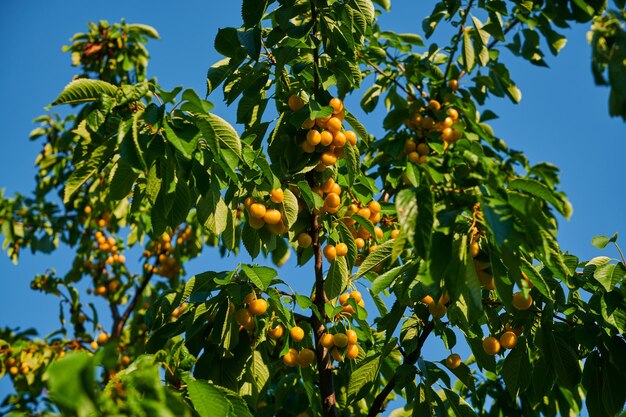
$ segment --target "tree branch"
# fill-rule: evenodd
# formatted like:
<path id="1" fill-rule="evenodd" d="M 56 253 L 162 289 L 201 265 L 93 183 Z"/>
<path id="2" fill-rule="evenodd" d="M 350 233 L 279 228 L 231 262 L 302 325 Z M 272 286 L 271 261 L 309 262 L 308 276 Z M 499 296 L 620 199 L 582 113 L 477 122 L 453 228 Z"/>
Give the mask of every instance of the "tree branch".
<path id="1" fill-rule="evenodd" d="M 320 227 L 318 214 L 314 214 L 311 227 L 312 247 L 314 252 L 315 296 L 314 302 L 320 314 L 319 318 L 312 311 L 310 321 L 314 335 L 315 349 L 319 379 L 319 384 L 322 403 L 323 417 L 338 417 L 334 384 L 332 362 L 328 350 L 321 345 L 320 340 L 326 330 L 325 325 L 327 318 L 324 306 L 327 301 L 323 285 L 323 264 L 322 251 L 319 239 Z M 315 46 L 313 51 L 314 77 L 313 92 L 316 96 L 319 92 L 320 83 L 318 71 L 319 61 L 319 47 L 317 43 L 317 11 L 314 0 L 310 0 L 311 16 L 313 23 L 311 31 Z M 315 184 L 314 172 L 311 172 L 308 177 L 310 183 Z"/>
<path id="2" fill-rule="evenodd" d="M 503 31 L 503 35 L 506 36 L 516 25 L 520 23 L 520 21 L 516 19 L 514 21 L 510 22 L 507 28 Z M 499 41 L 499 40 L 494 38 L 494 40 L 490 43 L 489 43 L 487 47 L 488 49 L 492 49 Z"/>
<path id="3" fill-rule="evenodd" d="M 406 93 L 408 97 L 412 98 L 415 102 L 418 100 L 417 96 L 401 83 L 395 77 L 388 75 L 379 67 L 377 65 L 366 58 L 362 57 L 366 64 L 373 68 L 374 70 L 382 76 L 388 79 L 401 89 Z"/>
<path id="4" fill-rule="evenodd" d="M 374 417 L 383 411 L 384 403 L 388 396 L 394 388 L 397 382 L 397 374 L 394 374 L 380 393 L 376 397 L 366 417 Z M 418 360 L 421 355 L 421 351 L 426 340 L 434 328 L 434 322 L 432 321 L 427 323 L 418 339 L 417 348 L 405 357 L 405 363 L 413 365 Z"/>
<path id="5" fill-rule="evenodd" d="M 454 38 L 453 48 L 450 54 L 450 56 L 445 68 L 444 72 L 444 76 L 443 85 L 446 85 L 451 67 L 455 55 L 458 49 L 461 39 L 461 35 L 463 34 L 468 16 L 474 0 L 469 0 L 469 2 L 462 17 L 459 27 L 458 31 Z"/>
<path id="6" fill-rule="evenodd" d="M 147 272 L 139 286 L 130 303 L 127 307 L 122 315 L 118 320 L 114 320 L 113 328 L 111 334 L 113 338 L 117 338 L 121 337 L 125 324 L 129 318 L 132 312 L 136 306 L 138 302 L 154 273 L 154 269 L 158 263 L 158 256 L 154 267 Z"/>

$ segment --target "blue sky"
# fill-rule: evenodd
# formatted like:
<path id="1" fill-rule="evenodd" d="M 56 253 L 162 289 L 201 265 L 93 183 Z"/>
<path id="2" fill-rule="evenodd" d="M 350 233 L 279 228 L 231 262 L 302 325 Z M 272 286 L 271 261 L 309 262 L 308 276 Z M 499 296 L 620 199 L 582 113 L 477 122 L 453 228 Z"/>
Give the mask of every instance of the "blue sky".
<path id="1" fill-rule="evenodd" d="M 60 51 L 74 33 L 86 30 L 86 22 L 104 19 L 114 22 L 124 17 L 129 23 L 144 23 L 156 27 L 163 40 L 150 42 L 148 46 L 152 58 L 148 70 L 166 88 L 182 85 L 204 94 L 206 69 L 220 58 L 212 49 L 214 35 L 220 27 L 240 25 L 240 1 L 187 1 L 176 3 L 161 1 L 129 1 L 111 0 L 94 4 L 75 0 L 60 2 L 3 0 L 0 4 L 0 51 L 4 64 L 0 66 L 0 112 L 3 116 L 3 135 L 4 151 L 0 153 L 0 185 L 8 195 L 18 191 L 26 194 L 34 188 L 34 160 L 41 146 L 28 140 L 33 118 L 43 113 L 43 107 L 51 102 L 77 71 L 70 64 L 70 57 Z M 588 25 L 580 25 L 566 32 L 569 42 L 558 58 L 547 57 L 550 69 L 534 67 L 505 55 L 512 66 L 511 73 L 524 94 L 520 106 L 496 98 L 487 105 L 501 117 L 492 122 L 495 132 L 513 148 L 524 151 L 532 162 L 549 161 L 561 168 L 562 189 L 567 193 L 574 207 L 574 215 L 570 221 L 561 220 L 559 240 L 563 248 L 587 260 L 601 253 L 590 245 L 591 238 L 598 234 L 626 233 L 623 160 L 626 153 L 626 125 L 621 120 L 609 118 L 607 110 L 608 89 L 594 86 L 590 69 L 590 50 L 585 37 Z M 13 266 L 4 255 L 0 256 L 3 290 L 0 294 L 0 326 L 38 327 L 44 335 L 56 328 L 57 300 L 31 291 L 28 284 L 33 275 L 55 267 L 61 275 L 67 268 L 70 252 L 65 248 L 50 256 L 23 254 L 19 267 Z M 384 28 L 401 32 L 419 32 L 423 16 L 430 11 L 434 3 L 409 0 L 394 0 L 392 12 L 383 16 L 380 21 Z M 205 269 L 231 269 L 238 260 L 231 258 L 219 260 L 210 252 L 188 268 L 191 274 Z M 361 119 L 371 133 L 380 135 L 383 113 L 380 110 Z M 221 95 L 217 94 L 210 98 L 216 105 L 215 112 L 233 123 L 235 111 L 221 104 Z M 446 355 L 439 344 L 431 344 L 426 351 L 427 359 L 438 359 Z M 290 261 L 281 271 L 281 277 L 302 276 Z M 359 115 L 358 98 L 346 101 L 350 109 Z M 0 398 L 7 390 L 7 380 L 0 382 Z M 310 283 L 298 283 L 295 288 L 309 288 Z M 618 256 L 609 249 L 608 256 Z"/>

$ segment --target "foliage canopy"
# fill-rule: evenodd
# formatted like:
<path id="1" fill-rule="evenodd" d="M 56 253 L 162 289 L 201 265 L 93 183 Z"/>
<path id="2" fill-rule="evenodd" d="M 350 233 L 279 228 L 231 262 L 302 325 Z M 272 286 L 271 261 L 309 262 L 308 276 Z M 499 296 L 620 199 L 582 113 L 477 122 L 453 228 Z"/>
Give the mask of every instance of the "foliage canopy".
<path id="1" fill-rule="evenodd" d="M 379 26 L 376 17 L 391 10 L 390 0 L 242 0 L 242 26 L 219 29 L 214 46 L 224 58 L 208 69 L 206 95 L 180 87 L 168 92 L 147 76 L 148 54 L 144 44 L 160 37 L 154 28 L 139 24 L 92 22 L 87 33 L 75 35 L 67 48 L 80 72 L 49 106 L 70 106 L 75 111 L 65 118 L 52 113 L 39 117 L 30 139 L 41 141 L 36 188 L 29 196 L 0 197 L 0 219 L 7 253 L 16 263 L 23 248 L 48 254 L 63 244 L 76 249 L 73 264 L 61 277 L 51 270 L 33 278 L 32 289 L 60 297 L 60 329 L 44 338 L 11 329 L 0 330 L 0 376 L 11 377 L 15 390 L 0 406 L 8 415 L 257 416 L 376 416 L 395 396 L 406 402 L 393 416 L 547 416 L 579 414 L 584 402 L 591 417 L 619 415 L 626 399 L 626 314 L 625 263 L 615 236 L 593 238 L 595 247 L 614 246 L 621 259 L 604 256 L 585 261 L 561 251 L 557 242 L 557 216 L 570 217 L 571 205 L 559 187 L 558 168 L 548 163 L 531 164 L 522 152 L 511 150 L 486 122 L 498 116 L 484 106 L 493 96 L 519 102 L 522 96 L 501 56 L 503 48 L 535 65 L 546 66 L 545 53 L 557 54 L 567 41 L 559 31 L 572 24 L 591 23 L 592 68 L 596 83 L 610 86 L 609 114 L 626 119 L 626 14 L 623 0 L 609 6 L 599 0 L 500 1 L 439 1 L 422 22 L 421 34 L 396 33 Z M 189 278 L 183 266 L 206 250 L 222 256 L 247 252 L 253 259 L 266 258 L 278 267 L 295 255 L 311 290 L 298 293 L 275 267 L 241 262 L 231 271 L 207 271 Z M 364 112 L 385 106 L 384 135 L 375 138 L 341 100 L 356 95 Z M 220 94 L 236 111 L 237 129 L 217 114 L 208 98 Z M 450 356 L 426 358 L 421 350 L 429 338 L 441 338 Z M 112 327 L 105 330 L 92 296 L 106 299 Z M 433 44 L 431 35 L 446 23 L 454 33 L 446 46 Z M 124 255 L 132 247 L 142 247 L 140 271 Z M 469 346 L 472 356 L 463 359 L 453 351 L 458 344 Z M 80 282 L 90 283 L 87 295 L 77 290 Z"/>

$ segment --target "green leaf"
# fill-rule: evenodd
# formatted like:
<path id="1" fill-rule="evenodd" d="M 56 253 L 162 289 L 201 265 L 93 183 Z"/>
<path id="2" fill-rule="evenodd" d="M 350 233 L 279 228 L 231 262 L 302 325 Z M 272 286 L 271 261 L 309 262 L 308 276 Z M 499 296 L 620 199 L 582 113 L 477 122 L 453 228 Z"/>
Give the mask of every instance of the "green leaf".
<path id="1" fill-rule="evenodd" d="M 240 159 L 242 155 L 242 148 L 239 136 L 233 127 L 223 119 L 213 114 L 209 114 L 207 115 L 196 115 L 196 119 L 198 126 L 204 137 L 210 143 L 215 143 L 223 150 L 227 150 L 233 153 Z"/>
<path id="2" fill-rule="evenodd" d="M 501 374 L 506 384 L 507 389 L 512 399 L 516 399 L 519 392 L 524 390 L 530 385 L 532 376 L 532 368 L 528 357 L 528 353 L 525 345 L 523 346 L 518 346 L 510 351 L 503 363 Z"/>
<path id="3" fill-rule="evenodd" d="M 114 97 L 117 91 L 117 87 L 114 85 L 104 81 L 81 78 L 73 81 L 68 84 L 54 102 L 50 106 L 81 103 L 97 100 L 104 95 Z"/>
<path id="4" fill-rule="evenodd" d="M 447 402 L 452 410 L 455 417 L 478 417 L 478 416 L 472 407 L 456 393 L 448 389 L 444 388 L 443 390 L 448 401 Z"/>
<path id="5" fill-rule="evenodd" d="M 508 183 L 509 188 L 529 193 L 549 203 L 560 213 L 568 219 L 570 215 L 563 200 L 558 198 L 553 191 L 551 191 L 548 187 L 537 180 L 526 178 L 516 178 Z"/>
<path id="6" fill-rule="evenodd" d="M 390 258 L 393 250 L 394 239 L 391 239 L 379 245 L 377 245 L 373 252 L 369 253 L 359 268 L 356 274 L 356 279 L 362 276 L 368 272 L 381 263 L 385 261 Z"/>
<path id="7" fill-rule="evenodd" d="M 56 405 L 60 406 L 62 410 L 74 410 L 77 416 L 82 417 L 93 416 L 97 414 L 97 410 L 94 402 L 95 376 L 95 369 L 92 356 L 85 352 L 77 352 L 69 354 L 60 360 L 53 363 L 46 372 L 50 397 Z M 67 413 L 73 416 L 74 413 Z"/>
<path id="8" fill-rule="evenodd" d="M 552 333 L 551 329 L 545 329 L 542 331 L 544 346 L 544 350 L 549 358 L 549 363 L 551 363 L 559 380 L 567 388 L 573 388 L 577 385 L 581 378 L 581 371 L 579 362 L 573 349 L 567 342 L 557 335 Z"/>
<path id="9" fill-rule="evenodd" d="M 472 371 L 465 363 L 461 363 L 457 368 L 449 370 L 466 386 L 466 387 L 473 391 L 475 388 L 475 380 L 472 375 Z"/>
<path id="10" fill-rule="evenodd" d="M 351 0 L 350 3 L 357 11 L 361 12 L 366 19 L 368 24 L 371 25 L 374 21 L 375 15 L 375 11 L 374 6 L 371 0 Z"/>
<path id="11" fill-rule="evenodd" d="M 351 112 L 346 111 L 345 120 L 355 132 L 362 141 L 366 143 L 368 142 L 368 136 L 367 131 L 363 125 L 359 122 L 355 116 L 350 113 Z"/>
<path id="12" fill-rule="evenodd" d="M 402 189 L 397 195 L 395 201 L 398 218 L 402 231 L 410 242 L 414 242 L 415 233 L 417 229 L 416 226 L 418 211 L 417 203 L 415 195 L 410 189 Z"/>
<path id="13" fill-rule="evenodd" d="M 264 291 L 266 290 L 272 281 L 277 275 L 277 272 L 273 269 L 269 267 L 261 266 L 255 266 L 241 265 L 241 269 L 244 274 L 250 279 L 255 286 Z"/>
<path id="14" fill-rule="evenodd" d="M 283 209 L 285 213 L 285 220 L 286 226 L 291 227 L 297 221 L 298 213 L 298 199 L 289 188 L 283 189 L 284 198 L 282 203 Z"/>
<path id="15" fill-rule="evenodd" d="M 336 257 L 330 267 L 326 278 L 324 282 L 324 289 L 328 298 L 331 299 L 335 298 L 341 294 L 347 286 L 348 280 L 350 275 L 345 257 Z"/>
<path id="16" fill-rule="evenodd" d="M 611 238 L 601 235 L 596 236 L 592 238 L 592 245 L 600 249 L 604 249 L 609 243 L 613 243 L 617 241 L 618 235 L 616 232 Z"/>
<path id="17" fill-rule="evenodd" d="M 344 160 L 347 168 L 348 174 L 348 186 L 351 186 L 361 173 L 360 166 L 360 157 L 358 147 L 347 143 L 344 148 L 345 152 L 345 158 Z"/>
<path id="18" fill-rule="evenodd" d="M 433 196 L 429 185 L 417 188 L 416 192 L 417 216 L 415 223 L 415 232 L 413 240 L 416 250 L 416 254 L 426 259 L 430 250 L 433 224 L 434 224 L 434 207 Z"/>
<path id="19" fill-rule="evenodd" d="M 552 295 L 547 283 L 538 271 L 524 258 L 520 258 L 522 269 L 526 274 L 530 281 L 540 293 L 548 299 L 553 301 Z"/>
<path id="20" fill-rule="evenodd" d="M 208 382 L 187 378 L 187 392 L 195 410 L 200 417 L 234 416 L 234 409 L 231 403 L 219 389 Z"/>
<path id="21" fill-rule="evenodd" d="M 198 149 L 198 139 L 197 130 L 191 125 L 187 124 L 181 129 L 174 127 L 170 121 L 166 119 L 162 126 L 165 132 L 166 139 L 181 153 L 184 158 L 188 160 L 192 158 L 193 154 Z"/>
<path id="22" fill-rule="evenodd" d="M 471 72 L 475 65 L 475 56 L 474 47 L 472 43 L 469 31 L 465 31 L 463 35 L 463 52 L 462 56 L 463 58 L 463 67 L 466 72 L 469 73 Z"/>
<path id="23" fill-rule="evenodd" d="M 70 175 L 65 184 L 63 202 L 68 203 L 75 192 L 94 175 L 100 171 L 102 165 L 110 158 L 114 150 L 114 145 L 113 141 L 108 141 L 99 146 L 88 155 L 86 159 L 82 160 L 76 167 L 76 168 Z"/>
<path id="24" fill-rule="evenodd" d="M 231 64 L 231 58 L 225 58 L 213 64 L 208 70 L 207 73 L 207 96 L 213 91 L 224 81 L 231 71 L 230 62 Z"/>
<path id="25" fill-rule="evenodd" d="M 371 290 L 374 294 L 378 294 L 383 290 L 391 287 L 391 285 L 398 275 L 406 268 L 403 264 L 402 266 L 398 266 L 391 269 L 378 276 L 372 283 Z"/>
<path id="26" fill-rule="evenodd" d="M 110 190 L 109 197 L 113 200 L 121 200 L 127 197 L 131 192 L 134 184 L 138 176 L 133 170 L 131 166 L 123 159 L 119 159 L 113 171 L 112 169 L 112 177 L 110 181 Z"/>
<path id="27" fill-rule="evenodd" d="M 352 271 L 352 269 L 358 253 L 358 249 L 356 245 L 355 239 L 349 229 L 341 220 L 338 224 L 338 228 L 340 236 L 342 242 L 346 244 L 348 248 L 348 252 L 346 256 L 347 265 L 348 271 Z"/>
<path id="28" fill-rule="evenodd" d="M 380 366 L 380 354 L 375 355 L 367 358 L 359 364 L 357 368 L 350 376 L 348 387 L 348 403 L 352 404 L 364 397 L 370 392 L 378 375 Z"/>
<path id="29" fill-rule="evenodd" d="M 594 272 L 594 279 L 600 283 L 605 289 L 608 292 L 612 291 L 618 283 L 623 282 L 626 277 L 626 267 L 621 263 L 614 264 L 608 263 L 598 266 Z"/>
<path id="30" fill-rule="evenodd" d="M 268 0 L 243 0 L 242 9 L 242 16 L 244 23 L 244 28 L 251 28 L 256 25 L 260 22 L 266 9 L 268 4 Z"/>

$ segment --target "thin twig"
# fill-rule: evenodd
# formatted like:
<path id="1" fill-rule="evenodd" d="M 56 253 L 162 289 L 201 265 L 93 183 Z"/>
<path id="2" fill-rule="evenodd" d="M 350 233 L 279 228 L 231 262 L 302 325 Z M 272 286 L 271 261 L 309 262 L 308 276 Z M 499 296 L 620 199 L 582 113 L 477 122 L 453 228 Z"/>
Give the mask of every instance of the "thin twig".
<path id="1" fill-rule="evenodd" d="M 394 374 L 380 393 L 376 397 L 366 417 L 374 417 L 383 411 L 383 406 L 387 398 L 397 383 L 397 374 Z M 421 351 L 426 340 L 434 328 L 434 322 L 430 321 L 424 328 L 418 339 L 417 348 L 405 357 L 405 363 L 412 365 L 415 364 L 421 355 Z"/>
<path id="2" fill-rule="evenodd" d="M 509 24 L 507 28 L 503 31 L 503 35 L 506 36 L 516 25 L 520 23 L 520 21 L 516 19 L 509 23 Z M 499 40 L 494 38 L 494 39 L 487 47 L 488 49 L 492 49 L 499 41 Z"/>
<path id="3" fill-rule="evenodd" d="M 401 83 L 394 77 L 387 74 L 374 63 L 364 57 L 362 57 L 366 64 L 373 68 L 377 73 L 390 80 L 406 93 L 409 97 L 416 101 L 418 100 L 417 96 Z"/>
<path id="4" fill-rule="evenodd" d="M 474 0 L 469 0 L 469 2 L 462 17 L 459 27 L 459 29 L 457 33 L 453 39 L 453 48 L 452 50 L 444 72 L 444 77 L 443 84 L 446 84 L 454 57 L 458 49 L 458 47 L 461 41 L 461 36 L 463 33 L 465 28 L 465 24 Z"/>
<path id="5" fill-rule="evenodd" d="M 123 331 L 124 326 L 138 302 L 149 282 L 154 274 L 154 271 L 159 262 L 157 256 L 156 261 L 152 268 L 147 272 L 139 286 L 130 303 L 124 312 L 118 320 L 114 321 L 112 333 L 112 338 L 119 338 Z"/>

